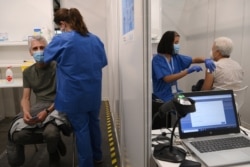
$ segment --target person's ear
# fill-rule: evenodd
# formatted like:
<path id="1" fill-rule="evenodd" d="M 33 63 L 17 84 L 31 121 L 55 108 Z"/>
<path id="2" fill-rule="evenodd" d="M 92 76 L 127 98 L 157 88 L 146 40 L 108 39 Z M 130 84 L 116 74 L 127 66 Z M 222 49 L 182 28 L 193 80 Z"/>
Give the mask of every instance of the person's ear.
<path id="1" fill-rule="evenodd" d="M 29 49 L 29 52 L 32 57 L 33 55 L 33 53 L 31 49 Z"/>
<path id="2" fill-rule="evenodd" d="M 60 21 L 59 27 L 60 26 L 65 24 L 65 21 Z"/>

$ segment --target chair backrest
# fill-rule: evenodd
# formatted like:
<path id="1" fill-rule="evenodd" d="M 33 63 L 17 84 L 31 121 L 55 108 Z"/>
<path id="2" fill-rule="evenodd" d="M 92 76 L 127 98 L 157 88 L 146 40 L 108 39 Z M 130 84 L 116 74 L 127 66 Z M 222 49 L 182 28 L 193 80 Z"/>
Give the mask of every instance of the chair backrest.
<path id="1" fill-rule="evenodd" d="M 240 112 L 240 110 L 242 106 L 244 103 L 247 90 L 248 86 L 245 86 L 239 89 L 234 90 L 233 89 L 235 98 L 236 104 L 237 112 Z"/>
<path id="2" fill-rule="evenodd" d="M 224 87 L 216 87 L 216 89 L 222 90 L 231 89 L 233 90 L 235 99 L 237 112 L 239 113 L 239 112 L 241 108 L 244 103 L 246 94 L 248 87 L 246 84 L 245 86 L 237 87 L 232 87 L 228 86 Z"/>
<path id="3" fill-rule="evenodd" d="M 157 98 L 153 95 L 152 96 L 152 130 L 156 129 L 160 129 L 164 127 L 166 127 L 166 119 L 163 119 L 159 117 L 159 111 L 158 113 L 160 106 L 161 106 L 165 103 L 161 100 Z"/>

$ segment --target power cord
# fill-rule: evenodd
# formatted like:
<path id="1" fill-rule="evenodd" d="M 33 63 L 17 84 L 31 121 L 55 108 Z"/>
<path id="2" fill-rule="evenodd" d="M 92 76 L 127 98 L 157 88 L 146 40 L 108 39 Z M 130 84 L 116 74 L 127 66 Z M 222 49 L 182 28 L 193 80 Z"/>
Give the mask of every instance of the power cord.
<path id="1" fill-rule="evenodd" d="M 244 130 L 241 128 L 240 129 L 247 137 L 248 135 L 248 133 Z"/>

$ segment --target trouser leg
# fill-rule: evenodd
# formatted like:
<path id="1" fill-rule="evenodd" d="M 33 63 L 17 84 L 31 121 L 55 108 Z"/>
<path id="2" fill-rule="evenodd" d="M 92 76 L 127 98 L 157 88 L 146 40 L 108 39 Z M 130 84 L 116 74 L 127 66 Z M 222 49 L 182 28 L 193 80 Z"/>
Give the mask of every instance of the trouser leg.
<path id="1" fill-rule="evenodd" d="M 83 113 L 75 114 L 67 114 L 68 118 L 70 121 L 74 130 L 76 138 L 76 142 L 78 157 L 78 166 L 81 167 L 92 167 L 94 166 L 93 161 L 93 156 L 91 142 L 90 138 L 89 125 L 89 113 L 87 112 L 81 112 Z"/>
<path id="2" fill-rule="evenodd" d="M 48 124 L 45 128 L 43 132 L 43 137 L 46 144 L 47 142 L 47 149 L 49 153 L 53 153 L 57 152 L 58 144 L 59 140 L 61 139 L 60 136 L 60 132 L 59 128 L 55 125 L 50 123 L 51 124 Z"/>
<path id="3" fill-rule="evenodd" d="M 23 129 L 23 130 L 15 132 L 14 131 L 13 138 L 14 143 L 23 145 L 39 143 L 43 143 L 43 137 L 42 133 L 37 133 L 37 128 L 36 130 L 30 129 Z"/>
<path id="4" fill-rule="evenodd" d="M 49 160 L 50 166 L 60 166 L 60 156 L 58 150 L 58 146 L 59 140 L 61 140 L 60 136 L 60 132 L 58 127 L 56 125 L 52 124 L 48 124 L 45 128 L 43 133 L 44 139 L 44 140 L 47 144 L 47 148 L 49 155 Z"/>
<path id="5" fill-rule="evenodd" d="M 11 167 L 18 167 L 24 164 L 25 160 L 24 147 L 24 145 L 16 144 L 10 141 L 8 141 L 6 149 L 7 151 L 7 156 L 8 162 Z"/>
<path id="6" fill-rule="evenodd" d="M 98 161 L 101 160 L 102 160 L 102 152 L 101 147 L 102 139 L 100 125 L 100 121 L 99 114 L 100 110 L 99 109 L 90 112 L 90 119 L 89 123 L 90 133 L 91 144 L 93 152 L 93 159 Z"/>
<path id="7" fill-rule="evenodd" d="M 28 144 L 39 143 L 43 142 L 43 139 L 42 134 L 34 133 L 34 130 L 28 129 L 23 129 L 23 130 L 15 132 L 14 131 L 13 137 L 13 141 L 9 141 L 7 145 L 7 153 L 9 164 L 12 166 L 20 166 L 24 163 L 25 159 L 24 149 L 24 145 Z"/>

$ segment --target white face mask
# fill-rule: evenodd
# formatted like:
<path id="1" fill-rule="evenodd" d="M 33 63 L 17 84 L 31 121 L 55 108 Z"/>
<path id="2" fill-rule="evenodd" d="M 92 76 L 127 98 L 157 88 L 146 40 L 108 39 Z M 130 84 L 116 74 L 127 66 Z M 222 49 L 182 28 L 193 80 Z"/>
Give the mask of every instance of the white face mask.
<path id="1" fill-rule="evenodd" d="M 213 58 L 212 49 L 209 54 L 209 56 L 212 60 Z"/>

